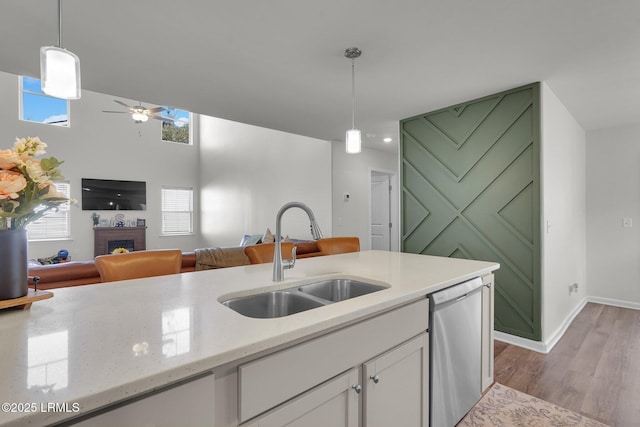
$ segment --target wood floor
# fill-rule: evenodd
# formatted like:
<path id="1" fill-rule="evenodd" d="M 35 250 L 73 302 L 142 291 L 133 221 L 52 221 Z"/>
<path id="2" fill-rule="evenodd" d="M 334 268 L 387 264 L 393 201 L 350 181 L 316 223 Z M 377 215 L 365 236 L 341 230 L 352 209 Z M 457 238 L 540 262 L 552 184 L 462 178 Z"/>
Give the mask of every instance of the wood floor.
<path id="1" fill-rule="evenodd" d="M 566 408 L 614 427 L 640 427 L 640 311 L 588 303 L 574 320 L 563 337 L 549 354 L 545 355 L 496 341 L 495 346 L 495 381 L 520 391 Z"/>

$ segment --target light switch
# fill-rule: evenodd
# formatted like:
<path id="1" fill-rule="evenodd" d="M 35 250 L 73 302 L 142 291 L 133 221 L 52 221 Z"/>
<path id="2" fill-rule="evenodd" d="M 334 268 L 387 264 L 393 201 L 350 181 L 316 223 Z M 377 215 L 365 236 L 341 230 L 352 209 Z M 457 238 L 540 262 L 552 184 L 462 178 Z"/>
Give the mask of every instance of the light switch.
<path id="1" fill-rule="evenodd" d="M 623 227 L 626 228 L 632 228 L 632 218 L 625 217 L 624 219 L 623 217 Z"/>

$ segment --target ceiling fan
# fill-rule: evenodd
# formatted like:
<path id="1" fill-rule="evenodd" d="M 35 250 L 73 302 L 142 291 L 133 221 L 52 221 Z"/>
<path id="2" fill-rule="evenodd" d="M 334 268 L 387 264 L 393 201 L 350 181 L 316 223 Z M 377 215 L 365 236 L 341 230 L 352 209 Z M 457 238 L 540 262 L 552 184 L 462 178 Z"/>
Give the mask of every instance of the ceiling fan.
<path id="1" fill-rule="evenodd" d="M 175 124 L 176 120 L 169 117 L 165 117 L 161 115 L 163 111 L 167 111 L 165 107 L 159 107 L 149 108 L 144 106 L 140 103 L 136 106 L 130 106 L 123 102 L 118 100 L 113 101 L 128 109 L 128 111 L 122 111 L 102 110 L 106 113 L 123 113 L 130 114 L 136 123 L 141 123 L 145 122 L 150 118 L 151 118 L 172 124 Z"/>

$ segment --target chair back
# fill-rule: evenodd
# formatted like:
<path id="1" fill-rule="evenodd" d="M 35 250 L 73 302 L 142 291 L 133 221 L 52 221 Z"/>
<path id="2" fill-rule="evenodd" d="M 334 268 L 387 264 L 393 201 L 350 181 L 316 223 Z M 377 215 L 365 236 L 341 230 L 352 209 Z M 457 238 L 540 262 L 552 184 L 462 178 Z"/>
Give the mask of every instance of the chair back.
<path id="1" fill-rule="evenodd" d="M 150 250 L 146 251 L 139 251 L 122 254 L 102 255 L 95 258 L 95 263 L 103 282 L 107 282 L 148 277 L 166 275 L 180 273 L 182 262 L 182 254 L 181 250 Z"/>
<path id="2" fill-rule="evenodd" d="M 244 247 L 244 251 L 252 264 L 268 263 L 273 262 L 275 247 L 275 243 L 265 243 L 263 244 L 252 245 Z M 281 242 L 282 254 L 283 259 L 292 259 L 292 251 L 294 244 L 290 242 Z"/>
<path id="3" fill-rule="evenodd" d="M 338 254 L 342 253 L 357 252 L 360 250 L 359 237 L 333 237 L 331 238 L 324 238 L 317 241 L 319 251 L 324 255 Z"/>

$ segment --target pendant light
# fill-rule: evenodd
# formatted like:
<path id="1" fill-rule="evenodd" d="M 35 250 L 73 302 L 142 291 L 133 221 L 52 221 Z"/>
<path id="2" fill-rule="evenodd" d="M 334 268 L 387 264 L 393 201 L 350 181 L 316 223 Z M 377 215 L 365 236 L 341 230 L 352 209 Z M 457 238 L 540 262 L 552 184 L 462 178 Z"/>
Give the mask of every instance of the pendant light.
<path id="1" fill-rule="evenodd" d="M 58 46 L 47 46 L 41 47 L 40 52 L 41 86 L 43 92 L 50 96 L 63 99 L 80 99 L 81 95 L 80 63 L 78 56 L 62 47 L 62 11 L 61 0 L 58 0 Z"/>
<path id="2" fill-rule="evenodd" d="M 355 59 L 361 56 L 361 52 L 357 47 L 346 48 L 344 55 L 352 61 L 352 127 L 346 133 L 346 153 L 361 153 L 361 132 L 355 126 Z"/>

